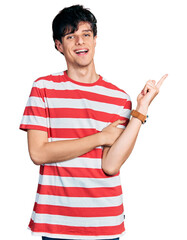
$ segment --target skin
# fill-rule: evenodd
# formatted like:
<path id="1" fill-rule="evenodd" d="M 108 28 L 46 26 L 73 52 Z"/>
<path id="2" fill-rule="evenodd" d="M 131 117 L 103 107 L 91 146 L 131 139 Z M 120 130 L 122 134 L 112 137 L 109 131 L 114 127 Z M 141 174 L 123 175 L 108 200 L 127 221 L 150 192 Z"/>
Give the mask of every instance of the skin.
<path id="1" fill-rule="evenodd" d="M 89 23 L 85 22 L 80 22 L 77 31 L 73 33 L 69 34 L 62 38 L 62 43 L 56 39 L 55 43 L 58 50 L 59 51 L 64 54 L 64 56 L 66 60 L 68 72 L 68 76 L 73 79 L 79 82 L 89 83 L 93 83 L 99 79 L 99 75 L 96 73 L 95 69 L 94 58 L 96 42 L 97 36 L 93 36 L 93 32 L 91 28 Z M 82 49 L 86 49 L 89 51 L 85 54 L 76 54 L 75 50 L 80 50 Z"/>
<path id="2" fill-rule="evenodd" d="M 128 158 L 132 151 L 134 147 L 139 131 L 142 124 L 140 120 L 136 118 L 132 117 L 129 123 L 126 128 L 119 137 L 114 143 L 111 147 L 106 147 L 104 150 L 102 162 L 102 167 L 105 172 L 110 175 L 115 175 L 119 170 L 123 164 Z M 137 98 L 137 105 L 136 110 L 144 115 L 146 115 L 147 114 L 148 108 L 154 98 L 156 97 L 159 92 L 161 86 L 168 75 L 166 74 L 159 80 L 157 84 L 155 80 L 149 80 L 145 85 L 143 89 Z"/>
<path id="3" fill-rule="evenodd" d="M 38 165 L 46 163 L 60 162 L 80 156 L 90 151 L 98 146 L 104 146 L 102 160 L 102 168 L 105 173 L 111 175 L 117 174 L 123 163 L 127 160 L 133 149 L 142 123 L 139 119 L 132 117 L 125 130 L 118 128 L 118 125 L 124 123 L 124 121 L 118 120 L 112 123 L 100 132 L 89 136 L 78 139 L 52 142 L 48 142 L 48 137 L 46 132 L 37 130 L 28 130 L 28 144 L 30 156 L 33 162 Z M 81 21 L 76 32 L 69 34 L 67 34 L 63 37 L 61 42 L 57 40 L 55 42 L 57 48 L 59 52 L 63 53 L 66 60 L 68 72 L 67 72 L 68 76 L 76 81 L 84 83 L 93 83 L 98 80 L 99 76 L 95 71 L 94 56 L 97 36 L 94 36 L 89 23 Z M 156 97 L 159 92 L 160 88 L 167 76 L 167 74 L 160 79 L 157 84 L 155 80 L 148 80 L 137 98 L 137 105 L 136 110 L 146 116 L 149 107 L 154 98 Z M 77 53 L 81 50 L 88 50 L 86 53 Z M 74 150 L 72 153 L 72 147 Z"/>

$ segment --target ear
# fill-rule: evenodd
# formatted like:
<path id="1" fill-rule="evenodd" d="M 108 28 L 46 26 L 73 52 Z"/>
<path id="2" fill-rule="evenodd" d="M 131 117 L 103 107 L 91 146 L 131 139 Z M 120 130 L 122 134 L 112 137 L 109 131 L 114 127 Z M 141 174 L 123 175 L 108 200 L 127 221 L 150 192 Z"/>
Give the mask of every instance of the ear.
<path id="1" fill-rule="evenodd" d="M 63 53 L 63 47 L 62 43 L 58 40 L 56 38 L 55 43 L 55 45 L 58 51 L 62 53 Z"/>

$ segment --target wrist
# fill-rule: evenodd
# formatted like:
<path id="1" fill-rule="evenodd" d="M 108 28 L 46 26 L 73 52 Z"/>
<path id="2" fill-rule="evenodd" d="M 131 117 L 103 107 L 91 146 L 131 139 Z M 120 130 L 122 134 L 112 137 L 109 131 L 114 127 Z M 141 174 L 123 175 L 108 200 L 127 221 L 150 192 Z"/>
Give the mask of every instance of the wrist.
<path id="1" fill-rule="evenodd" d="M 143 125 L 145 123 L 148 116 L 143 114 L 136 110 L 132 110 L 131 112 L 131 116 L 140 120 L 142 123 Z"/>
<path id="2" fill-rule="evenodd" d="M 99 132 L 97 133 L 98 137 L 98 141 L 100 146 L 107 144 L 106 143 L 105 133 L 101 131 L 102 132 Z"/>
<path id="3" fill-rule="evenodd" d="M 148 110 L 148 106 L 146 107 L 147 106 L 137 105 L 136 110 L 137 111 L 142 114 L 145 115 L 147 115 Z"/>

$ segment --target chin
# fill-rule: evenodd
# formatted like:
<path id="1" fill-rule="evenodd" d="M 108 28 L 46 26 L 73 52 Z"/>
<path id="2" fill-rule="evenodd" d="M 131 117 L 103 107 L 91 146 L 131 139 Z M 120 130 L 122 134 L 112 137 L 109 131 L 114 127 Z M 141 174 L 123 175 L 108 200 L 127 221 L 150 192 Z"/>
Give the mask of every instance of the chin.
<path id="1" fill-rule="evenodd" d="M 86 67 L 90 66 L 93 62 L 94 61 L 91 61 L 87 62 L 79 62 L 76 64 L 80 67 Z"/>

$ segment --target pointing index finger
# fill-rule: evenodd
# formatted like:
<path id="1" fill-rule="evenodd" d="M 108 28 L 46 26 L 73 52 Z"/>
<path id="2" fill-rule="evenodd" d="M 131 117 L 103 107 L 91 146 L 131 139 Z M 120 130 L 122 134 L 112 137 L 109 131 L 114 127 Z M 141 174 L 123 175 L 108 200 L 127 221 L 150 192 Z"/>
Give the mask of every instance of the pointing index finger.
<path id="1" fill-rule="evenodd" d="M 156 85 L 158 89 L 159 88 L 160 88 L 164 81 L 168 75 L 169 74 L 165 74 L 158 82 Z"/>

